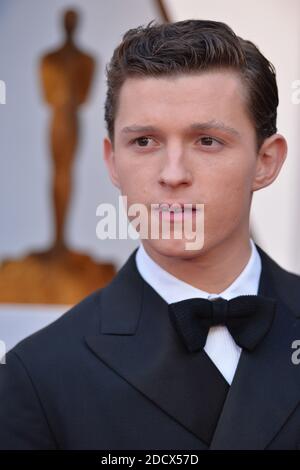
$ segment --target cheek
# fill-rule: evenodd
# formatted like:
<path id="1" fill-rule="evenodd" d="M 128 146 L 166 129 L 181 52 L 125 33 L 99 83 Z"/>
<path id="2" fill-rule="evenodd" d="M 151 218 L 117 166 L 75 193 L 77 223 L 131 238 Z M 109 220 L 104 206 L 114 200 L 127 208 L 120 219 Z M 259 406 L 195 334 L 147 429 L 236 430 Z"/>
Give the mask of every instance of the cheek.
<path id="1" fill-rule="evenodd" d="M 251 198 L 251 188 L 253 168 L 249 166 L 239 167 L 235 164 L 230 167 L 224 168 L 220 171 L 213 173 L 215 174 L 207 175 L 206 181 L 210 181 L 206 188 L 207 190 L 203 195 L 206 202 L 207 215 L 210 219 L 210 216 L 221 222 L 230 219 L 234 222 L 234 220 L 242 215 L 248 209 Z"/>
<path id="2" fill-rule="evenodd" d="M 125 158 L 117 164 L 117 170 L 119 177 L 120 184 L 123 191 L 133 195 L 140 195 L 150 193 L 151 194 L 153 190 L 153 182 L 156 181 L 155 174 L 156 176 L 156 169 L 152 163 L 150 166 L 140 160 L 138 161 L 133 161 Z"/>
<path id="3" fill-rule="evenodd" d="M 127 196 L 128 204 L 141 203 L 149 201 L 153 192 L 153 186 L 150 182 L 150 178 L 146 172 L 133 170 L 127 167 L 123 167 L 125 168 L 120 169 L 119 177 L 120 184 L 120 188 L 122 195 Z"/>
<path id="4" fill-rule="evenodd" d="M 234 158 L 216 172 L 215 170 L 215 187 L 220 188 L 222 193 L 227 195 L 228 199 L 240 196 L 247 196 L 251 189 L 251 184 L 255 169 L 254 160 L 247 155 L 242 154 Z"/>

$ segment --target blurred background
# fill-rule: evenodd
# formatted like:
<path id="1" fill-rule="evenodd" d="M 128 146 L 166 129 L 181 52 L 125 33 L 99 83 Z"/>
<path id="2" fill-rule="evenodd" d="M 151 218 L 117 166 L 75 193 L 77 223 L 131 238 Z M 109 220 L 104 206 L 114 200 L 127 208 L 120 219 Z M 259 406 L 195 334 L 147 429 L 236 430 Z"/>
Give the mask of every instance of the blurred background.
<path id="1" fill-rule="evenodd" d="M 60 47 L 64 40 L 62 17 L 67 9 L 75 9 L 79 15 L 76 45 L 95 60 L 95 67 L 87 97 L 78 114 L 80 130 L 72 171 L 73 188 L 65 226 L 65 235 L 68 246 L 75 253 L 85 253 L 79 263 L 105 264 L 108 269 L 118 270 L 139 242 L 131 240 L 99 240 L 96 236 L 96 208 L 102 201 L 118 205 L 118 192 L 110 182 L 103 162 L 102 143 L 105 132 L 104 118 L 105 82 L 105 67 L 125 31 L 153 20 L 160 22 L 197 18 L 224 21 L 239 35 L 254 42 L 276 67 L 280 101 L 278 112 L 278 131 L 286 137 L 289 145 L 288 157 L 281 173 L 273 185 L 254 194 L 251 223 L 254 240 L 282 266 L 291 271 L 300 273 L 300 255 L 298 246 L 300 235 L 299 201 L 300 197 L 300 158 L 299 154 L 300 106 L 293 97 L 300 75 L 300 2 L 296 0 L 225 0 L 211 0 L 207 2 L 199 0 L 72 0 L 0 0 L 0 80 L 6 84 L 5 104 L 0 103 L 0 260 L 24 259 L 28 253 L 43 252 L 49 248 L 55 235 L 54 231 L 52 201 L 50 196 L 53 174 L 53 165 L 49 144 L 49 129 L 51 110 L 45 101 L 41 80 L 40 61 L 45 54 Z M 4 338 L 8 349 L 21 338 L 59 317 L 72 303 L 66 295 L 66 301 L 20 302 L 3 297 L 0 306 L 0 340 Z M 28 277 L 27 271 L 19 270 L 19 276 Z M 15 290 L 19 290 L 19 283 L 15 283 Z M 40 282 L 47 283 L 47 277 Z"/>

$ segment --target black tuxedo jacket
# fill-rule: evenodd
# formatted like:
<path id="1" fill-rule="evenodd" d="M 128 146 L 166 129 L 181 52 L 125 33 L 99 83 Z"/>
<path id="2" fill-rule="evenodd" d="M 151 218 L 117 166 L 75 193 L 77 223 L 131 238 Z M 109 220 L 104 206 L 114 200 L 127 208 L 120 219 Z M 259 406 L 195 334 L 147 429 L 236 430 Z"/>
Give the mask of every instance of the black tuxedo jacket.
<path id="1" fill-rule="evenodd" d="M 145 450 L 172 449 L 198 450 L 203 449 L 300 449 L 300 367 L 292 363 L 292 342 L 300 338 L 300 277 L 283 270 L 257 246 L 262 259 L 262 271 L 258 293 L 278 299 L 276 315 L 270 331 L 253 353 L 242 352 L 234 378 L 230 387 L 204 351 L 188 353 L 169 319 L 167 303 L 142 279 L 136 268 L 134 251 L 112 282 L 108 286 L 93 293 L 53 323 L 22 341 L 7 354 L 6 365 L 0 365 L 0 449 L 141 449 Z"/>

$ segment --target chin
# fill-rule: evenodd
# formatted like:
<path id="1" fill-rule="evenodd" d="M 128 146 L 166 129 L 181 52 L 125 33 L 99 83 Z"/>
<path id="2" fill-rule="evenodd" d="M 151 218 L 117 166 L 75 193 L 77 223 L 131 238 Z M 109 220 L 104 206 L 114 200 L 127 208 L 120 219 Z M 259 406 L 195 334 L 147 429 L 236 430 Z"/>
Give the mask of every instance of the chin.
<path id="1" fill-rule="evenodd" d="M 186 259 L 190 259 L 201 256 L 204 250 L 204 246 L 198 249 L 188 250 L 186 248 L 186 244 L 190 244 L 192 242 L 189 240 L 178 240 L 174 239 L 162 240 L 164 239 L 155 240 L 143 240 L 146 249 L 148 248 L 149 253 L 156 253 L 161 256 L 171 257 L 178 258 Z"/>

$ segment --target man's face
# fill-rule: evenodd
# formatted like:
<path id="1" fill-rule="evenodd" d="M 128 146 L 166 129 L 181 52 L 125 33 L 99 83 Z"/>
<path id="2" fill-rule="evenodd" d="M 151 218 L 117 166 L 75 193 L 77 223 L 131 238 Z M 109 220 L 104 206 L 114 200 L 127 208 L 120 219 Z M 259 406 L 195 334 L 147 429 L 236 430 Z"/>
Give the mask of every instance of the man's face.
<path id="1" fill-rule="evenodd" d="M 105 144 L 105 154 L 111 176 L 114 183 L 128 199 L 128 206 L 134 203 L 144 203 L 150 212 L 151 204 L 168 203 L 181 203 L 204 204 L 204 246 L 199 250 L 185 251 L 186 239 L 144 239 L 144 246 L 162 255 L 192 258 L 221 244 L 228 239 L 243 236 L 249 231 L 249 213 L 257 163 L 256 140 L 254 127 L 247 114 L 243 86 L 238 76 L 230 71 L 214 71 L 197 74 L 162 78 L 128 78 L 121 88 L 115 124 L 114 148 L 108 139 Z"/>

